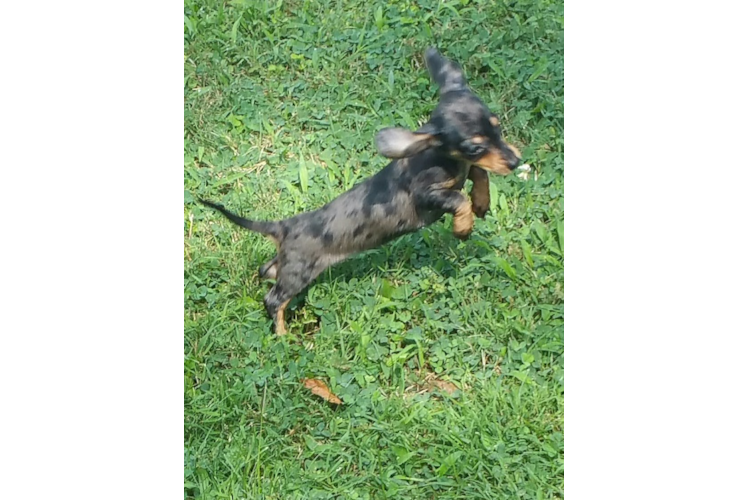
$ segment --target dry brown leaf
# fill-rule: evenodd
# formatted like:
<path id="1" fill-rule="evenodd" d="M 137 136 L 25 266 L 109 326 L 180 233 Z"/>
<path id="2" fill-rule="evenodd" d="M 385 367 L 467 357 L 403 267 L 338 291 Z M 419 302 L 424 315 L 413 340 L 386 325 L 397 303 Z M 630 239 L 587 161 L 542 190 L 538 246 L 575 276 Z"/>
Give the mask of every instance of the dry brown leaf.
<path id="1" fill-rule="evenodd" d="M 437 387 L 448 394 L 451 395 L 458 390 L 458 387 L 454 384 L 450 382 L 438 379 L 432 381 L 433 386 Z"/>
<path id="2" fill-rule="evenodd" d="M 497 362 L 494 367 L 493 370 L 497 375 L 501 375 L 502 373 L 502 369 L 499 362 Z"/>
<path id="3" fill-rule="evenodd" d="M 342 401 L 335 395 L 334 395 L 323 381 L 316 379 L 300 379 L 306 388 L 310 389 L 312 393 L 321 397 L 327 401 L 336 404 L 342 404 Z"/>

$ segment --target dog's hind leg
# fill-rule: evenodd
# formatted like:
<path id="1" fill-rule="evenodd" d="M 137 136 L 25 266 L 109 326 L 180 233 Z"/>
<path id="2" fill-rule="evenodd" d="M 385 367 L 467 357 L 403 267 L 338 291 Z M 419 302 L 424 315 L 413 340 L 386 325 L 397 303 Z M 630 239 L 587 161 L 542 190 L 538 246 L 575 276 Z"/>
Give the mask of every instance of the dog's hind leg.
<path id="1" fill-rule="evenodd" d="M 320 258 L 310 261 L 307 255 L 294 255 L 290 256 L 284 254 L 281 260 L 281 264 L 276 264 L 276 282 L 264 299 L 265 309 L 273 321 L 275 331 L 277 335 L 283 335 L 287 333 L 285 322 L 285 310 L 290 300 L 307 286 L 328 266 Z"/>
<path id="2" fill-rule="evenodd" d="M 264 304 L 267 312 L 273 322 L 274 331 L 278 335 L 285 335 L 287 332 L 285 324 L 285 309 L 293 296 L 278 283 L 276 283 L 267 294 L 264 299 Z"/>
<path id="3" fill-rule="evenodd" d="M 277 275 L 278 261 L 278 257 L 277 255 L 259 268 L 259 276 L 262 278 L 271 279 L 275 279 Z"/>

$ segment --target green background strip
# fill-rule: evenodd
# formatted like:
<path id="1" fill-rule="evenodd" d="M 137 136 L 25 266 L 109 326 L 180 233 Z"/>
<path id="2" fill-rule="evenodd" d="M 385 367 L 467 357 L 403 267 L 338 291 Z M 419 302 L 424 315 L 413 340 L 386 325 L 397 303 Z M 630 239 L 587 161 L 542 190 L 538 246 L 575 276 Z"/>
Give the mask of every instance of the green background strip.
<path id="1" fill-rule="evenodd" d="M 564 54 L 563 89 L 563 126 L 562 153 L 564 165 L 564 176 L 562 206 L 563 212 L 563 221 L 561 231 L 561 249 L 564 259 L 563 276 L 561 282 L 563 286 L 563 313 L 564 327 L 563 336 L 564 342 L 561 363 L 563 378 L 561 401 L 563 444 L 561 450 L 561 456 L 564 469 L 564 479 L 563 490 L 564 498 L 571 499 L 576 498 L 577 483 L 576 477 L 577 427 L 576 411 L 577 407 L 577 337 L 576 333 L 577 271 L 577 220 L 577 170 L 576 166 L 577 140 L 576 120 L 577 106 L 577 77 L 576 54 L 575 50 L 565 50 Z"/>

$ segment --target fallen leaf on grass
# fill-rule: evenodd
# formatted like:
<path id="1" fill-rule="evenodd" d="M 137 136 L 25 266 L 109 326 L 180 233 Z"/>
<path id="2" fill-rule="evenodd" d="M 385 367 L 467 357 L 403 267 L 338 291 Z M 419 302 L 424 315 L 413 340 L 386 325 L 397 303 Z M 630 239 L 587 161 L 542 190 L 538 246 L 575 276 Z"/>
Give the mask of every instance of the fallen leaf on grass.
<path id="1" fill-rule="evenodd" d="M 494 373 L 496 373 L 496 375 L 501 375 L 502 373 L 502 369 L 500 363 L 500 361 L 497 361 L 493 369 Z"/>
<path id="2" fill-rule="evenodd" d="M 458 390 L 458 387 L 454 384 L 450 382 L 438 379 L 436 379 L 431 382 L 432 383 L 432 387 L 436 387 L 450 395 L 451 395 Z"/>
<path id="3" fill-rule="evenodd" d="M 327 401 L 336 404 L 342 404 L 342 402 L 337 396 L 332 393 L 325 383 L 319 380 L 315 379 L 300 379 L 306 388 L 310 389 L 312 393 L 321 397 Z"/>

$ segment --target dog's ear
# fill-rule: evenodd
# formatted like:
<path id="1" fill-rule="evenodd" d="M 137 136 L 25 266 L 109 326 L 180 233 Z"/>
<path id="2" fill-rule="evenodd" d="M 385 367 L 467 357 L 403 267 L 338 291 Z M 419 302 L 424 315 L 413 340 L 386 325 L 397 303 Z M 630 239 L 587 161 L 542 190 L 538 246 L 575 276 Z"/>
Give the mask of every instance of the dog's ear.
<path id="1" fill-rule="evenodd" d="M 440 89 L 440 94 L 444 94 L 451 91 L 467 89 L 465 78 L 460 66 L 456 63 L 445 58 L 433 47 L 429 47 L 426 51 L 424 57 L 432 79 L 436 82 Z"/>
<path id="2" fill-rule="evenodd" d="M 432 123 L 427 123 L 414 132 L 403 128 L 391 127 L 380 130 L 376 135 L 375 141 L 378 152 L 388 158 L 403 158 L 412 156 L 425 150 L 439 145 L 436 128 Z"/>

